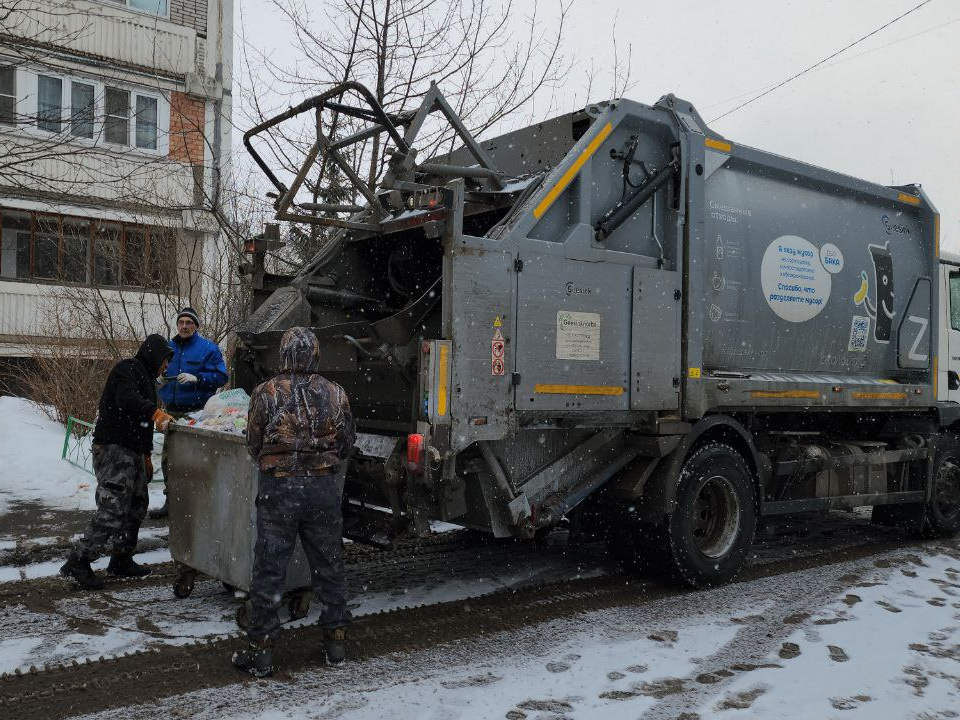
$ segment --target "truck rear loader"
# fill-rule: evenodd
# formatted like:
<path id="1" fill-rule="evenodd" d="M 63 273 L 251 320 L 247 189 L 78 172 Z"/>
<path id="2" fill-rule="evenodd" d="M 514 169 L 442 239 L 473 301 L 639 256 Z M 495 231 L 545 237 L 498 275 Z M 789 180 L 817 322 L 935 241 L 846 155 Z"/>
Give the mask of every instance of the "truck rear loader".
<path id="1" fill-rule="evenodd" d="M 248 131 L 244 143 L 276 188 L 277 220 L 338 228 L 326 246 L 294 277 L 271 275 L 254 262 L 257 307 L 239 334 L 232 381 L 249 391 L 276 371 L 281 331 L 297 324 L 313 328 L 322 343 L 322 373 L 348 392 L 361 433 L 347 471 L 345 496 L 351 532 L 371 540 L 440 519 L 503 537 L 532 538 L 563 520 L 604 535 L 621 554 L 657 558 L 692 586 L 728 581 L 744 563 L 760 518 L 873 505 L 873 521 L 941 535 L 960 531 L 960 449 L 955 432 L 960 403 L 960 261 L 939 262 L 939 214 L 918 185 L 884 187 L 735 143 L 711 130 L 690 103 L 669 94 L 650 106 L 624 99 L 601 103 L 481 143 L 473 138 L 434 85 L 414 112 L 388 115 L 362 85 L 347 82 Z M 258 152 L 262 134 L 303 114 L 316 121 L 317 139 L 288 187 Z M 334 167 L 355 185 L 361 204 L 335 205 L 301 197 L 321 166 Z M 370 189 L 347 162 L 347 149 L 378 135 L 392 148 L 377 188 Z M 448 155 L 418 158 L 417 137 L 434 112 L 463 145 Z M 366 124 L 347 138 L 326 136 L 332 111 Z"/>

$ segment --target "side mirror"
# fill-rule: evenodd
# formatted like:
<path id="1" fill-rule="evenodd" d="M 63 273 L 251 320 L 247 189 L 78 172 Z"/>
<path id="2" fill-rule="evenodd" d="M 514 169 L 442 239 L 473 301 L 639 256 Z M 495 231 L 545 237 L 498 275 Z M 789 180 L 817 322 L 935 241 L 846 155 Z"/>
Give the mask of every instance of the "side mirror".
<path id="1" fill-rule="evenodd" d="M 956 390 L 960 389 L 960 375 L 955 371 L 951 370 L 947 372 L 948 378 L 948 386 L 949 390 Z"/>

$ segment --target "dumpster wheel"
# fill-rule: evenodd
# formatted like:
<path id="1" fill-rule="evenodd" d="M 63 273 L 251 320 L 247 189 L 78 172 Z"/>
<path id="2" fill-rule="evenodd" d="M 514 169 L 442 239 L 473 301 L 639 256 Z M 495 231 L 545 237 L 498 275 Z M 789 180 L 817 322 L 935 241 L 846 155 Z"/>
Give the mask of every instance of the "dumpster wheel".
<path id="1" fill-rule="evenodd" d="M 173 585 L 173 592 L 175 596 L 180 599 L 184 599 L 190 596 L 194 588 L 197 571 L 182 564 L 178 569 L 177 577 Z"/>
<path id="2" fill-rule="evenodd" d="M 250 621 L 250 605 L 249 600 L 241 603 L 237 609 L 235 616 L 236 623 L 240 629 L 245 631 L 248 629 Z"/>
<path id="3" fill-rule="evenodd" d="M 291 593 L 288 603 L 288 610 L 291 620 L 298 620 L 307 616 L 313 596 L 313 590 L 310 588 L 295 591 Z"/>

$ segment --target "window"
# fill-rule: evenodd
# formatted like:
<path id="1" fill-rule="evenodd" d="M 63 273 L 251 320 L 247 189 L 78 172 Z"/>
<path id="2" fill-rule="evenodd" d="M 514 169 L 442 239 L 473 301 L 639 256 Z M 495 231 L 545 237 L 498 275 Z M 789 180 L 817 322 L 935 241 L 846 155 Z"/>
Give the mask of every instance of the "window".
<path id="1" fill-rule="evenodd" d="M 74 81 L 71 85 L 71 136 L 80 138 L 93 139 L 94 135 L 95 97 L 93 85 Z"/>
<path id="2" fill-rule="evenodd" d="M 120 224 L 109 222 L 96 222 L 94 236 L 94 281 L 95 285 L 114 286 L 119 285 L 120 277 L 120 263 L 121 247 Z"/>
<path id="3" fill-rule="evenodd" d="M 35 214 L 34 239 L 33 276 L 42 279 L 59 279 L 60 216 L 54 215 L 43 215 Z"/>
<path id="4" fill-rule="evenodd" d="M 130 92 L 107 86 L 105 96 L 104 138 L 106 142 L 119 145 L 129 145 Z"/>
<path id="5" fill-rule="evenodd" d="M 124 227 L 122 284 L 128 286 L 145 286 L 147 277 L 147 244 L 148 232 L 147 228 L 128 225 Z"/>
<path id="6" fill-rule="evenodd" d="M 0 226 L 2 230 L 0 250 L 0 278 L 31 281 L 40 280 L 88 284 L 92 282 L 100 286 L 171 289 L 175 273 L 176 235 L 165 228 L 36 212 L 0 209 Z"/>
<path id="7" fill-rule="evenodd" d="M 62 279 L 67 282 L 87 283 L 90 281 L 89 262 L 90 235 L 91 225 L 90 220 L 66 217 L 63 219 L 62 232 L 63 245 L 62 256 L 63 262 Z"/>
<path id="8" fill-rule="evenodd" d="M 160 16 L 166 16 L 168 12 L 168 0 L 127 0 L 128 7 Z"/>
<path id="9" fill-rule="evenodd" d="M 158 106 L 157 99 L 148 96 L 136 95 L 136 147 L 153 150 L 157 150 L 158 118 Z"/>
<path id="10" fill-rule="evenodd" d="M 949 276 L 950 304 L 950 316 L 952 329 L 956 330 L 960 330 L 960 272 L 951 272 Z"/>
<path id="11" fill-rule="evenodd" d="M 173 286 L 176 264 L 176 249 L 175 236 L 172 231 L 161 228 L 152 228 L 150 232 L 149 247 L 149 268 L 148 285 L 153 288 L 160 289 L 169 289 Z"/>
<path id="12" fill-rule="evenodd" d="M 107 144 L 114 149 L 137 150 L 162 157 L 169 153 L 170 104 L 159 92 L 133 87 L 108 86 L 97 80 L 78 77 L 62 77 L 31 71 L 27 75 L 22 69 L 0 66 L 0 127 L 16 124 L 19 117 L 21 128 L 26 134 L 36 136 L 52 133 L 78 144 Z M 17 82 L 18 76 L 31 78 L 29 83 Z"/>
<path id="13" fill-rule="evenodd" d="M 59 133 L 61 129 L 62 103 L 62 79 L 44 75 L 38 75 L 38 91 L 37 100 L 38 104 L 37 121 L 37 127 L 42 130 L 53 133 Z"/>
<path id="14" fill-rule="evenodd" d="M 168 13 L 169 0 L 104 0 L 110 4 L 115 4 L 159 16 L 166 17 Z"/>
<path id="15" fill-rule="evenodd" d="M 0 67 L 0 124 L 12 125 L 16 125 L 16 71 L 14 67 L 9 66 L 7 67 Z"/>
<path id="16" fill-rule="evenodd" d="M 2 250 L 0 250 L 0 276 L 7 278 L 24 278 L 30 276 L 30 242 L 32 229 L 30 213 L 3 209 L 0 224 L 2 228 Z"/>

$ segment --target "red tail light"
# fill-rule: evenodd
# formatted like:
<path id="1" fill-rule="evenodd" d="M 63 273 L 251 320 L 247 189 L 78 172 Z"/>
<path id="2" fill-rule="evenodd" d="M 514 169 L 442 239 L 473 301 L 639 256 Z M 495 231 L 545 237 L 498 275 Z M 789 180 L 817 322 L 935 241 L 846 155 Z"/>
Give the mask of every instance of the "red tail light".
<path id="1" fill-rule="evenodd" d="M 424 434 L 414 433 L 408 435 L 407 452 L 407 461 L 408 471 L 415 473 L 422 473 L 424 468 L 425 439 Z"/>

